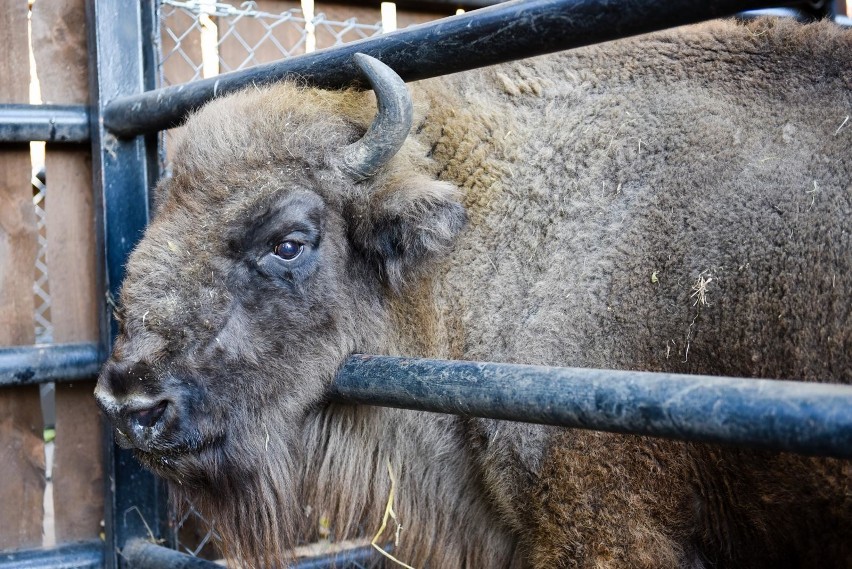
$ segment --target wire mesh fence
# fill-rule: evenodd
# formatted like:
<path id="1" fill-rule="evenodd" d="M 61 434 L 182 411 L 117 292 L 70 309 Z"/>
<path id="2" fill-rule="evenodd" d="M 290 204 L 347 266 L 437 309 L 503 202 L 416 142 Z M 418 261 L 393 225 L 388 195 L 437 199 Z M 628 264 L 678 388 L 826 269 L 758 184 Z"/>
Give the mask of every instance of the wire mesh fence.
<path id="1" fill-rule="evenodd" d="M 238 3 L 215 2 L 208 0 L 179 1 L 175 0 L 159 0 L 160 56 L 158 71 L 160 86 L 174 85 L 241 69 L 380 34 L 383 30 L 377 3 L 374 9 L 329 4 L 314 12 L 313 5 L 277 0 Z M 214 520 L 208 520 L 190 503 L 172 505 L 172 522 L 179 550 L 191 555 L 212 559 L 221 557 Z M 323 543 L 310 545 L 302 552 L 307 555 L 327 553 L 335 545 L 332 534 Z M 166 133 L 162 140 L 165 148 L 163 170 L 167 176 L 170 134 Z M 403 23 L 414 23 L 441 16 L 412 14 Z M 356 564 L 348 566 L 366 569 L 384 566 L 381 562 L 367 566 Z"/>
<path id="2" fill-rule="evenodd" d="M 383 31 L 381 22 L 363 23 L 355 16 L 342 20 L 334 20 L 321 12 L 307 19 L 299 5 L 292 2 L 245 2 L 238 5 L 200 0 L 188 1 L 162 0 L 160 11 L 162 54 L 159 68 L 161 85 L 165 86 L 191 81 L 213 74 L 234 71 L 319 49 L 373 36 Z"/>
<path id="3" fill-rule="evenodd" d="M 38 241 L 38 250 L 35 265 L 35 271 L 33 287 L 35 302 L 34 320 L 35 324 L 35 335 L 37 343 L 50 343 L 53 339 L 53 326 L 50 318 L 51 300 L 49 284 L 47 260 L 46 211 L 46 182 L 43 168 L 38 168 L 32 175 L 33 203 L 36 216 Z"/>

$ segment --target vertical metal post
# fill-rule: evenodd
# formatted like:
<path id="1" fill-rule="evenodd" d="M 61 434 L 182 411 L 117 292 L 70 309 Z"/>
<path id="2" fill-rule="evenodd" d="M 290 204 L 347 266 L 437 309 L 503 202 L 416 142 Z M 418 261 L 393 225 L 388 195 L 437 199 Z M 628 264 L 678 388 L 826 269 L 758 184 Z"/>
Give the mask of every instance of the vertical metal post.
<path id="1" fill-rule="evenodd" d="M 156 67 L 149 52 L 146 65 L 145 46 L 151 44 L 149 35 L 154 22 L 150 14 L 152 0 L 129 2 L 125 0 L 89 0 L 87 4 L 87 21 L 89 36 L 92 120 L 91 132 L 93 161 L 94 195 L 96 206 L 104 301 L 101 307 L 101 349 L 107 353 L 117 332 L 117 324 L 112 314 L 113 301 L 117 298 L 128 255 L 141 236 L 149 216 L 149 189 L 157 175 L 150 168 L 156 164 L 156 145 L 147 144 L 144 136 L 120 139 L 107 132 L 103 124 L 103 111 L 106 104 L 116 97 L 140 93 L 152 85 L 150 77 Z M 141 538 L 168 541 L 166 496 L 162 483 L 139 465 L 130 452 L 119 448 L 113 442 L 111 429 L 105 430 L 105 531 L 106 535 L 105 566 L 110 569 L 123 566 L 119 552 L 130 539 Z"/>

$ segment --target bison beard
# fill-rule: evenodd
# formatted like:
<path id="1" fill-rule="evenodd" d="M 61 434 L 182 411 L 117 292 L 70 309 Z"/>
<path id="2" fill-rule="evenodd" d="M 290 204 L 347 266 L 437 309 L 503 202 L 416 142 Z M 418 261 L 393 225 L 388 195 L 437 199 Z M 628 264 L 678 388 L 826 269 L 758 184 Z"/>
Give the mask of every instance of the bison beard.
<path id="1" fill-rule="evenodd" d="M 216 99 L 189 120 L 169 178 L 160 182 L 157 214 L 130 259 L 121 296 L 126 321 L 95 392 L 119 439 L 215 522 L 230 556 L 249 566 L 283 565 L 296 544 L 321 538 L 323 525 L 335 541 L 374 536 L 390 492 L 388 463 L 398 480 L 394 507 L 404 527 L 394 554 L 411 565 L 444 568 L 852 567 L 852 462 L 380 408 L 329 404 L 325 393 L 337 369 L 352 352 L 585 367 L 852 382 L 852 233 L 852 129 L 843 121 L 852 106 L 852 34 L 827 23 L 803 26 L 782 20 L 749 23 L 715 22 L 411 84 L 413 108 L 399 79 L 378 63 L 360 59 L 383 104 L 377 118 L 372 93 L 320 91 L 287 83 Z"/>
<path id="2" fill-rule="evenodd" d="M 193 483 L 173 483 L 169 485 L 172 503 L 182 505 L 188 501 L 215 521 L 215 529 L 223 539 L 221 546 L 226 557 L 241 561 L 249 566 L 272 567 L 285 565 L 299 535 L 304 534 L 304 528 L 297 526 L 299 519 L 290 513 L 302 509 L 298 499 L 300 493 L 293 475 L 302 472 L 299 458 L 292 455 L 293 444 L 282 444 L 276 435 L 267 448 L 255 450 L 253 458 L 249 463 L 244 449 L 240 449 L 237 456 L 230 456 L 227 449 L 213 449 L 198 457 L 198 463 L 191 467 L 192 473 L 203 472 L 208 476 Z M 245 440 L 257 438 L 257 433 L 249 433 Z"/>

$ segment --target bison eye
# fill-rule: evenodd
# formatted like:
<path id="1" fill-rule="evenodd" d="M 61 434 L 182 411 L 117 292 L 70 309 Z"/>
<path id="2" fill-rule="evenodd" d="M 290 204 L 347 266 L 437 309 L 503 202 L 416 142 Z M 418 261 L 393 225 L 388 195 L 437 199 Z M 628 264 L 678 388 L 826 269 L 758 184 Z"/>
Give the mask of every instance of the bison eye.
<path id="1" fill-rule="evenodd" d="M 286 261 L 290 261 L 294 260 L 300 256 L 304 249 L 304 244 L 291 240 L 287 240 L 275 246 L 273 250 L 273 253 L 280 258 Z"/>

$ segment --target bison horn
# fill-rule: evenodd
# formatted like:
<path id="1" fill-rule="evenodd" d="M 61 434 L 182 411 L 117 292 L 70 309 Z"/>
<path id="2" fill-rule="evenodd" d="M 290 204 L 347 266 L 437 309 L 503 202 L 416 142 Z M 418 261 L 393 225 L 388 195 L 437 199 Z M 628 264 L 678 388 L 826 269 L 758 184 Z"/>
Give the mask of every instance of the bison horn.
<path id="1" fill-rule="evenodd" d="M 362 138 L 343 149 L 342 169 L 357 182 L 372 176 L 397 153 L 405 140 L 411 127 L 413 114 L 410 95 L 403 81 L 391 68 L 374 58 L 362 53 L 356 53 L 354 57 L 357 64 L 366 76 L 376 93 L 378 109 L 376 117 Z"/>

